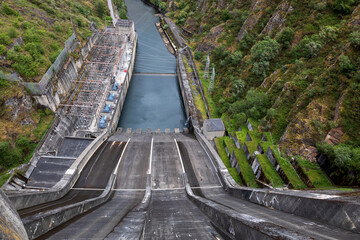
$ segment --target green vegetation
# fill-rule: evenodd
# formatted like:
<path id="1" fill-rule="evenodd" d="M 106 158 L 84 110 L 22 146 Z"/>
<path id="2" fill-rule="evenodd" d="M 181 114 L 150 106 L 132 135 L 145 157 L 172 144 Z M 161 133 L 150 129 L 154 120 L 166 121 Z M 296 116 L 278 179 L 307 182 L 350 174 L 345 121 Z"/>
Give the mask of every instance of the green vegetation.
<path id="1" fill-rule="evenodd" d="M 272 147 L 271 146 L 271 150 L 277 161 L 281 167 L 289 181 L 295 189 L 302 189 L 307 187 L 302 181 L 292 166 L 288 159 L 282 157 L 278 151 Z"/>
<path id="2" fill-rule="evenodd" d="M 265 176 L 270 182 L 273 187 L 283 187 L 284 185 L 284 183 L 276 171 L 274 167 L 268 159 L 265 154 L 260 154 L 256 156 L 261 166 Z"/>
<path id="3" fill-rule="evenodd" d="M 256 181 L 256 178 L 250 165 L 242 149 L 236 149 L 234 152 L 239 165 L 241 170 L 241 173 L 245 182 L 246 182 L 246 186 L 255 188 L 259 187 Z"/>
<path id="4" fill-rule="evenodd" d="M 291 6 L 296 10 L 289 12 L 282 10 L 283 1 L 271 3 L 264 1 L 258 2 L 259 6 L 253 9 L 251 1 L 226 1 L 222 4 L 203 4 L 196 1 L 177 0 L 167 9 L 168 15 L 180 27 L 193 33 L 187 40 L 194 53 L 198 68 L 203 72 L 206 62 L 205 57 L 210 53 L 211 65 L 216 66 L 216 76 L 214 90 L 210 93 L 205 92 L 212 116 L 222 117 L 229 133 L 234 134 L 247 118 L 252 118 L 260 122 L 259 131 L 272 133 L 274 146 L 278 144 L 281 152 L 285 152 L 290 156 L 305 154 L 304 148 L 313 147 L 315 143 L 323 141 L 327 133 L 334 127 L 342 127 L 344 134 L 340 141 L 347 146 L 360 147 L 360 106 L 357 97 L 360 93 L 360 61 L 359 57 L 360 43 L 360 29 L 357 24 L 359 4 L 359 0 L 309 1 L 292 1 Z M 201 79 L 204 86 L 208 86 L 208 79 Z"/>
<path id="5" fill-rule="evenodd" d="M 229 159 L 225 150 L 224 142 L 224 138 L 222 137 L 220 138 L 216 138 L 214 139 L 217 150 L 218 153 L 220 157 L 224 163 L 225 165 L 228 169 L 231 168 L 230 160 Z"/>
<path id="6" fill-rule="evenodd" d="M 113 2 L 117 8 L 119 12 L 119 15 L 120 19 L 128 19 L 127 12 L 127 7 L 124 1 L 125 0 L 113 0 Z"/>
<path id="7" fill-rule="evenodd" d="M 240 176 L 238 174 L 236 169 L 231 167 L 230 161 L 226 153 L 224 143 L 224 139 L 223 137 L 221 138 L 215 138 L 214 140 L 216 145 L 217 151 L 220 157 L 224 163 L 228 170 L 230 174 L 236 182 L 240 185 L 244 185 L 242 181 Z"/>
<path id="8" fill-rule="evenodd" d="M 108 12 L 105 0 L 90 1 L 80 0 L 75 2 L 62 0 L 56 1 L 40 1 L 4 0 L 0 7 L 0 54 L 6 56 L 8 61 L 6 65 L 11 64 L 11 69 L 0 67 L 0 71 L 8 71 L 15 70 L 25 81 L 32 82 L 39 81 L 43 75 L 55 60 L 63 48 L 66 41 L 73 32 L 73 27 L 77 30 L 78 38 L 83 45 L 87 37 L 91 35 L 89 28 L 91 21 L 95 22 L 100 27 L 102 26 L 104 17 L 108 14 Z M 16 40 L 18 44 L 12 50 L 11 47 Z M 20 36 L 24 42 L 19 41 Z"/>
<path id="9" fill-rule="evenodd" d="M 319 152 L 325 154 L 329 160 L 330 166 L 330 170 L 332 174 L 331 176 L 335 179 L 337 183 L 341 184 L 352 185 L 355 183 L 360 181 L 360 147 L 354 147 L 349 145 L 341 144 L 336 146 L 326 143 L 318 143 L 317 148 Z"/>
<path id="10" fill-rule="evenodd" d="M 10 175 L 11 174 L 2 174 L 4 175 L 0 175 L 0 187 L 9 179 Z"/>
<path id="11" fill-rule="evenodd" d="M 317 188 L 320 188 L 329 187 L 333 185 L 331 183 L 323 173 L 320 167 L 317 163 L 313 163 L 301 157 L 297 157 L 296 160 L 297 162 L 300 166 L 302 170 L 306 175 L 314 186 Z"/>

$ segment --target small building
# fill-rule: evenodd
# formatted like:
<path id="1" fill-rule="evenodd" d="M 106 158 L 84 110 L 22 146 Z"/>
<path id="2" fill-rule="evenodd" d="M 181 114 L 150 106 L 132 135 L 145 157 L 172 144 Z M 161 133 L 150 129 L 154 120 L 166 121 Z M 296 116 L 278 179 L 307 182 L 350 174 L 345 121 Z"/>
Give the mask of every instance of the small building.
<path id="1" fill-rule="evenodd" d="M 208 140 L 212 140 L 216 137 L 223 137 L 225 134 L 225 126 L 222 120 L 223 119 L 205 119 L 204 122 L 203 127 L 202 129 L 203 133 Z"/>

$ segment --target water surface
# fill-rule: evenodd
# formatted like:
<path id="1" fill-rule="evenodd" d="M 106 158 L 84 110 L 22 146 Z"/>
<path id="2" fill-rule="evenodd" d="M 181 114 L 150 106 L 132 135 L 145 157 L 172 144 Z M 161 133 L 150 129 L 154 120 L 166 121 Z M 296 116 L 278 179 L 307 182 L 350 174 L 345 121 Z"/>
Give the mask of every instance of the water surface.
<path id="1" fill-rule="evenodd" d="M 141 127 L 144 131 L 147 128 L 154 130 L 159 127 L 162 131 L 166 128 L 178 128 L 182 129 L 186 118 L 183 105 L 177 78 L 174 74 L 176 71 L 176 58 L 167 49 L 156 28 L 155 23 L 159 22 L 159 18 L 155 17 L 155 13 L 154 9 L 145 4 L 140 0 L 124 0 L 127 6 L 129 18 L 135 22 L 135 28 L 138 34 L 138 44 L 135 63 L 134 72 L 127 95 L 118 125 L 118 127 L 136 129 Z"/>

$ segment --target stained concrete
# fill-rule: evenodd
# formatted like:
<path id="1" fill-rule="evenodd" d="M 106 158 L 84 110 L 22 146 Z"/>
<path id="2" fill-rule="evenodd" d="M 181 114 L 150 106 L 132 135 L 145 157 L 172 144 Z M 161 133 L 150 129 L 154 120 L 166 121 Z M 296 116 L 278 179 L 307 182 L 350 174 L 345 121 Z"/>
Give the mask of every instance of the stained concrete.
<path id="1" fill-rule="evenodd" d="M 148 219 L 145 225 L 145 230 L 144 239 L 215 239 L 215 235 L 218 239 L 222 239 L 221 237 L 211 225 L 210 221 L 206 217 L 185 195 L 185 190 L 165 190 L 161 191 L 152 191 L 152 197 L 148 211 Z"/>
<path id="2" fill-rule="evenodd" d="M 78 157 L 82 152 L 93 140 L 93 139 L 78 138 L 66 137 L 63 141 L 57 152 L 57 156 L 72 157 Z"/>
<path id="3" fill-rule="evenodd" d="M 28 238 L 27 234 L 22 223 L 20 218 L 16 210 L 12 204 L 2 190 L 0 188 L 0 239 L 4 239 L 13 240 L 18 239 L 27 240 Z"/>
<path id="4" fill-rule="evenodd" d="M 50 188 L 54 186 L 58 181 L 60 181 L 66 171 L 70 168 L 71 164 L 75 161 L 75 158 L 50 157 L 42 157 L 38 160 L 36 168 L 32 172 L 28 180 L 27 187 Z"/>

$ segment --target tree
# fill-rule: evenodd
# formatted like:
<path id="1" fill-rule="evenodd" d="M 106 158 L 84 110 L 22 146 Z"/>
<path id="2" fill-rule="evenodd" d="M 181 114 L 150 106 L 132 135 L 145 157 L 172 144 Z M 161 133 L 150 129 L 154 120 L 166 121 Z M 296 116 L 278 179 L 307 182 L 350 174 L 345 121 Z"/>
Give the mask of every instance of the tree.
<path id="1" fill-rule="evenodd" d="M 270 61 L 275 58 L 278 53 L 280 47 L 279 43 L 275 40 L 268 37 L 265 38 L 265 39 L 259 42 L 251 48 L 252 59 L 254 64 L 253 65 L 252 71 L 255 75 L 265 77 L 270 64 Z"/>
<path id="2" fill-rule="evenodd" d="M 326 42 L 335 41 L 337 37 L 338 29 L 337 27 L 331 26 L 324 26 L 326 27 L 321 27 L 321 31 L 320 31 L 319 35 L 322 40 Z"/>
<path id="3" fill-rule="evenodd" d="M 293 39 L 294 35 L 294 30 L 292 28 L 288 27 L 286 27 L 280 32 L 276 35 L 276 41 L 284 46 L 282 47 L 284 48 L 288 48 L 290 45 Z"/>
<path id="4" fill-rule="evenodd" d="M 165 12 L 166 8 L 166 3 L 165 2 L 161 2 L 159 5 L 159 8 L 161 12 Z"/>
<path id="5" fill-rule="evenodd" d="M 333 7 L 334 12 L 345 15 L 350 13 L 351 11 L 351 5 L 356 1 L 352 0 L 335 0 L 332 7 Z"/>
<path id="6" fill-rule="evenodd" d="M 342 55 L 339 60 L 339 64 L 341 71 L 345 73 L 349 72 L 354 69 L 354 67 L 352 63 L 351 62 L 351 61 L 348 56 L 344 55 Z"/>
<path id="7" fill-rule="evenodd" d="M 95 10 L 98 17 L 102 19 L 104 16 L 106 11 L 106 7 L 103 1 L 102 0 L 98 0 L 95 4 Z"/>
<path id="8" fill-rule="evenodd" d="M 241 79 L 238 79 L 234 81 L 233 82 L 232 94 L 234 97 L 242 95 L 245 91 L 245 86 L 246 86 L 245 82 Z"/>
<path id="9" fill-rule="evenodd" d="M 360 46 L 360 31 L 354 31 L 356 32 L 352 32 L 350 35 L 350 42 L 355 48 L 359 48 Z"/>

